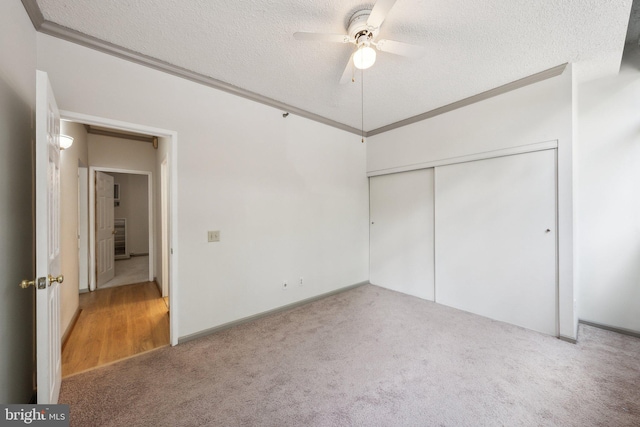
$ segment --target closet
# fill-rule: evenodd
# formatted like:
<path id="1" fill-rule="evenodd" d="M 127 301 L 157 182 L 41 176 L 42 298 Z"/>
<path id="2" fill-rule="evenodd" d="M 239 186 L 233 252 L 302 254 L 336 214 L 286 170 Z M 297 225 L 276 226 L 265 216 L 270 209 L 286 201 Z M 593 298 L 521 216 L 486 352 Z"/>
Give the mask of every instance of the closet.
<path id="1" fill-rule="evenodd" d="M 417 296 L 442 304 L 553 335 L 557 335 L 557 254 L 556 149 L 546 150 L 446 165 L 428 169 L 374 177 L 370 178 L 371 214 L 371 236 L 370 241 L 371 283 Z"/>

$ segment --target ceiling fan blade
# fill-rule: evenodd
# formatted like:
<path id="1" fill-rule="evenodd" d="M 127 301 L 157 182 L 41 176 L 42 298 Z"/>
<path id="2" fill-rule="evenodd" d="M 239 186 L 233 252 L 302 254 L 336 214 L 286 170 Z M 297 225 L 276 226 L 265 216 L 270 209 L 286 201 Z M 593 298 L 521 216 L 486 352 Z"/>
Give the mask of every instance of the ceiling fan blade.
<path id="1" fill-rule="evenodd" d="M 377 49 L 381 51 L 403 56 L 416 58 L 421 56 L 426 52 L 424 47 L 401 42 L 390 40 L 380 40 L 375 43 Z"/>
<path id="2" fill-rule="evenodd" d="M 319 33 L 305 32 L 297 32 L 293 34 L 294 39 L 298 40 L 309 41 L 322 41 L 342 43 L 347 43 L 351 41 L 348 35 L 334 34 Z"/>
<path id="3" fill-rule="evenodd" d="M 340 80 L 340 84 L 345 84 L 353 81 L 354 76 L 355 72 L 355 68 L 353 62 L 353 58 L 355 51 L 350 57 Z"/>
<path id="4" fill-rule="evenodd" d="M 396 0 L 378 0 L 374 6 L 369 17 L 367 21 L 367 25 L 376 28 L 380 27 L 389 11 L 395 4 Z"/>

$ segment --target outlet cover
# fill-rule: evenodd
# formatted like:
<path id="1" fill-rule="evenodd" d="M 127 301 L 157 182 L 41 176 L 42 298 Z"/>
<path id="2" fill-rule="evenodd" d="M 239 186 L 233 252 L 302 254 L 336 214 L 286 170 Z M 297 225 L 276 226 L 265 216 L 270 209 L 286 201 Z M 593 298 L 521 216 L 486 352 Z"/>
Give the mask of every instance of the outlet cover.
<path id="1" fill-rule="evenodd" d="M 208 242 L 219 242 L 220 240 L 220 231 L 208 231 Z"/>

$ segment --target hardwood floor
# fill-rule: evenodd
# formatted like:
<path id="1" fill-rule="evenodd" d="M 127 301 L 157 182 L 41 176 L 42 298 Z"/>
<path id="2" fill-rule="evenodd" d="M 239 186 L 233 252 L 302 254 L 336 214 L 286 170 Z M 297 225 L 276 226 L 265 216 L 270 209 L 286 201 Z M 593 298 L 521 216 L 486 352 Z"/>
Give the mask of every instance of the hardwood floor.
<path id="1" fill-rule="evenodd" d="M 62 371 L 63 377 L 132 356 L 136 354 L 169 344 L 169 316 L 167 307 L 155 283 L 147 282 L 104 289 L 80 295 L 80 315 L 63 348 L 62 355 Z"/>

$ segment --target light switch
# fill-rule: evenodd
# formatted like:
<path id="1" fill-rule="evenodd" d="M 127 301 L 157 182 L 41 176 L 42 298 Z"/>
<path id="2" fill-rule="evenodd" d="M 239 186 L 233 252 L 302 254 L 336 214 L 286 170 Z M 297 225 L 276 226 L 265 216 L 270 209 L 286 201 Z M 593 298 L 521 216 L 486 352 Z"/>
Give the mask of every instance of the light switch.
<path id="1" fill-rule="evenodd" d="M 217 231 L 208 231 L 208 242 L 219 242 L 220 240 L 220 231 L 216 230 Z"/>

